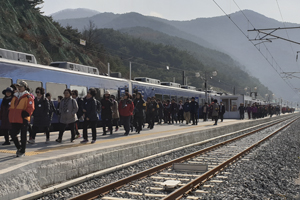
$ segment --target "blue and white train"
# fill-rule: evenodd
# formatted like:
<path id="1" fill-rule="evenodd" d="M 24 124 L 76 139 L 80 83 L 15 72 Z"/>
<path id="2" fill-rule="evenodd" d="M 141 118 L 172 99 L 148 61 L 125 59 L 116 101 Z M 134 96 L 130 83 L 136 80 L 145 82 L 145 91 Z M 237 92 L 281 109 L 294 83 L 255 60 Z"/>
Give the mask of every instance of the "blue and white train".
<path id="1" fill-rule="evenodd" d="M 63 91 L 67 88 L 79 90 L 79 95 L 82 97 L 86 95 L 89 88 L 95 88 L 97 91 L 96 99 L 100 100 L 107 89 L 108 90 L 118 98 L 128 91 L 131 94 L 138 91 L 142 93 L 145 98 L 155 96 L 160 99 L 164 100 L 171 99 L 175 99 L 176 101 L 183 100 L 187 98 L 195 97 L 196 101 L 201 105 L 205 102 L 205 94 L 204 92 L 161 85 L 137 81 L 133 81 L 129 80 L 82 72 L 59 68 L 51 66 L 47 66 L 26 62 L 21 62 L 12 60 L 2 59 L 0 57 L 0 91 L 4 90 L 7 87 L 14 83 L 17 83 L 22 80 L 25 80 L 29 85 L 31 91 L 35 96 L 35 88 L 40 87 L 45 88 L 46 92 L 51 92 L 53 100 L 56 106 L 58 96 L 63 96 Z M 58 122 L 57 116 L 54 116 L 52 122 L 55 126 Z M 0 103 L 1 103 L 3 97 L 0 97 Z"/>

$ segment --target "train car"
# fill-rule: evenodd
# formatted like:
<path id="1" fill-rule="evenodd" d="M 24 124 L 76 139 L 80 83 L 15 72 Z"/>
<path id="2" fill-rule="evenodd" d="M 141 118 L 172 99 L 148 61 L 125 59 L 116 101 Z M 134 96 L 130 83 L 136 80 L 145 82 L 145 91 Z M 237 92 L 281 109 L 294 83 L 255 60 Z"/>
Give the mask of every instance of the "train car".
<path id="1" fill-rule="evenodd" d="M 25 62 L 37 64 L 37 62 L 35 56 L 31 54 L 21 52 L 13 51 L 5 49 L 0 48 L 0 58 L 4 58 L 5 59 L 19 61 L 21 62 Z"/>
<path id="2" fill-rule="evenodd" d="M 183 100 L 183 102 L 188 98 L 195 97 L 195 99 L 199 104 L 200 106 L 204 104 L 205 100 L 205 93 L 201 91 L 197 91 L 179 88 L 174 87 L 155 84 L 137 81 L 131 81 L 133 91 L 137 91 L 141 92 L 144 97 L 144 99 L 155 96 L 158 99 L 164 100 L 168 100 L 175 99 L 175 101 L 179 102 L 179 100 Z"/>
<path id="3" fill-rule="evenodd" d="M 56 61 L 58 62 L 53 62 L 49 65 L 51 66 L 60 68 L 67 69 L 75 71 L 83 72 L 93 74 L 99 75 L 99 70 L 95 67 L 88 66 L 74 63 L 62 61 Z"/>
<path id="4" fill-rule="evenodd" d="M 58 96 L 63 96 L 63 91 L 67 88 L 74 90 L 78 90 L 80 98 L 86 95 L 89 88 L 94 88 L 97 90 L 97 94 L 96 99 L 100 100 L 106 90 L 109 90 L 111 94 L 114 94 L 117 98 L 127 91 L 132 93 L 130 81 L 123 79 L 91 74 L 48 66 L 41 65 L 8 60 L 4 59 L 0 59 L 0 89 L 1 91 L 12 84 L 24 80 L 28 83 L 31 93 L 36 97 L 35 90 L 37 87 L 41 87 L 45 88 L 46 92 L 51 92 L 53 100 L 56 106 Z M 54 126 L 57 126 L 58 121 L 57 116 L 54 116 L 52 122 Z M 0 102 L 1 104 L 3 96 L 1 96 Z"/>

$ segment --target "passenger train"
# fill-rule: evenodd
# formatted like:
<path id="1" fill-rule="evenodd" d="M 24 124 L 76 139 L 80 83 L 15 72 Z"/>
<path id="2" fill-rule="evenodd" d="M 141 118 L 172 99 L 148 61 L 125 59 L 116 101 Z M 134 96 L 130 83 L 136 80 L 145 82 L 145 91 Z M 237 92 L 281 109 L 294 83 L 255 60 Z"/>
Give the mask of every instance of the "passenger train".
<path id="1" fill-rule="evenodd" d="M 154 96 L 157 98 L 164 100 L 171 99 L 175 99 L 176 101 L 183 100 L 187 98 L 195 97 L 195 99 L 200 105 L 204 103 L 205 99 L 205 93 L 202 91 L 198 91 L 150 83 L 139 81 L 111 77 L 84 72 L 61 68 L 60 67 L 48 66 L 27 62 L 22 62 L 0 58 L 0 91 L 4 90 L 7 87 L 24 79 L 28 83 L 31 93 L 35 96 L 35 90 L 37 87 L 41 87 L 45 88 L 45 91 L 51 93 L 54 104 L 57 105 L 57 100 L 58 96 L 63 96 L 63 91 L 67 88 L 74 90 L 78 90 L 79 96 L 83 97 L 86 95 L 89 88 L 95 88 L 97 91 L 96 99 L 101 100 L 101 99 L 107 89 L 108 90 L 118 98 L 127 92 L 131 93 L 141 92 L 145 99 Z M 52 124 L 57 126 L 58 120 L 57 116 L 54 115 Z M 0 97 L 0 103 L 1 103 L 3 97 Z"/>

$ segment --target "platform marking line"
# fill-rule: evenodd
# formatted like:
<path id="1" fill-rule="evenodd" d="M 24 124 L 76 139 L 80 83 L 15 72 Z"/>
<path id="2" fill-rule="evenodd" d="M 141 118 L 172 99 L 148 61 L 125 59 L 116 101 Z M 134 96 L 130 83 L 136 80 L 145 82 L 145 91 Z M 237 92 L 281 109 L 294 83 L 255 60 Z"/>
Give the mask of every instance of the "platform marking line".
<path id="1" fill-rule="evenodd" d="M 95 145 L 90 143 L 82 144 L 80 143 L 78 144 L 64 145 L 62 146 L 38 150 L 34 151 L 26 152 L 25 155 L 28 156 L 32 156 L 41 154 L 58 150 L 62 150 L 64 149 L 76 147 L 80 147 L 86 145 Z M 103 140 L 94 142 L 97 144 L 99 144 L 107 142 L 118 141 L 123 140 L 129 138 L 133 139 L 136 138 L 147 136 L 164 133 L 170 132 L 174 131 L 174 130 L 169 130 L 165 131 L 157 132 L 152 133 L 140 134 L 126 136 L 118 138 Z M 176 128 L 175 131 L 187 130 L 189 129 L 193 129 L 201 127 L 204 127 L 213 126 L 209 124 L 209 125 L 194 126 L 177 129 Z M 14 150 L 0 150 L 0 153 L 5 153 L 14 154 L 17 152 Z M 228 122 L 224 122 L 221 124 L 230 123 Z"/>

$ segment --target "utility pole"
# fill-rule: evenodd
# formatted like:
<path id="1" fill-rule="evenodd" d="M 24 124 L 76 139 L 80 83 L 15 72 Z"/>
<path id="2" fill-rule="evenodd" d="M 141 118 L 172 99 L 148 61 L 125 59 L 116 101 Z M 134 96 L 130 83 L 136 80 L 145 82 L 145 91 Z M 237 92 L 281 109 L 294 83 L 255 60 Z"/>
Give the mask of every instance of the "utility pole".
<path id="1" fill-rule="evenodd" d="M 110 63 L 108 63 L 108 76 L 110 76 Z"/>
<path id="2" fill-rule="evenodd" d="M 182 74 L 182 85 L 185 85 L 185 71 L 183 69 Z"/>
<path id="3" fill-rule="evenodd" d="M 130 64 L 129 68 L 130 72 L 129 76 L 129 80 L 131 80 L 131 62 L 130 60 Z"/>

